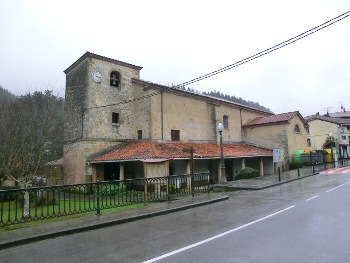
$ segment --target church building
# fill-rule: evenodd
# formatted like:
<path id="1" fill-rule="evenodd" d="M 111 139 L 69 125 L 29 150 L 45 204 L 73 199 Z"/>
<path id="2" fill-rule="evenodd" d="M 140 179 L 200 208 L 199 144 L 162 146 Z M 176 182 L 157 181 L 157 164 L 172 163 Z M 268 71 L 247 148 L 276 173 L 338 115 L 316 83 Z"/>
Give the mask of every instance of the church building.
<path id="1" fill-rule="evenodd" d="M 244 167 L 249 166 L 260 171 L 261 176 L 273 173 L 272 148 L 266 140 L 273 142 L 274 138 L 265 139 L 263 146 L 256 144 L 252 122 L 258 118 L 265 118 L 273 115 L 272 113 L 218 98 L 153 83 L 140 78 L 141 67 L 87 52 L 63 72 L 66 74 L 64 152 L 63 164 L 66 183 L 82 183 L 100 180 L 113 180 L 162 176 L 190 173 L 190 155 L 188 149 L 193 149 L 194 172 L 203 172 L 210 171 L 212 183 L 220 181 L 220 135 L 217 129 L 219 122 L 223 124 L 222 138 L 226 169 L 226 176 L 230 181 Z M 249 137 L 247 135 L 245 124 L 249 124 Z M 300 127 L 304 128 L 304 122 L 300 120 Z M 276 147 L 276 143 L 270 145 Z"/>

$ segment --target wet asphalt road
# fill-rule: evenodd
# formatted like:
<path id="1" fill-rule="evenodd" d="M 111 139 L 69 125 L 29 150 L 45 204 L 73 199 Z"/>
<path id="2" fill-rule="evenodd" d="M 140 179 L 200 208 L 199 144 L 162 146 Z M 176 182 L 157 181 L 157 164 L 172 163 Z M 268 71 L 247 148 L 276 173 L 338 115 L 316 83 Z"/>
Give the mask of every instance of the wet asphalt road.
<path id="1" fill-rule="evenodd" d="M 350 174 L 326 175 L 321 174 L 290 183 L 259 191 L 246 191 L 227 193 L 232 197 L 228 200 L 214 204 L 106 228 L 38 242 L 3 250 L 1 252 L 1 262 L 143 262 L 149 260 L 149 262 L 336 262 L 347 262 L 350 256 Z"/>

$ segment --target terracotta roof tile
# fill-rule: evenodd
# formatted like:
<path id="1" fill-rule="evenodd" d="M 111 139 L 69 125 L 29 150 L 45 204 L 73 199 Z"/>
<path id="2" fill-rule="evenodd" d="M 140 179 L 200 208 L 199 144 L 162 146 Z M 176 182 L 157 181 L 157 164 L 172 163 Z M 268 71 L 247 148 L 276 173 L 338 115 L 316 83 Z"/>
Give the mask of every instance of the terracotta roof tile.
<path id="1" fill-rule="evenodd" d="M 334 123 L 339 124 L 345 124 L 349 125 L 350 123 L 350 119 L 342 118 L 338 118 L 325 116 L 319 115 L 313 115 L 305 117 L 306 121 L 311 122 L 309 121 L 318 120 Z"/>
<path id="2" fill-rule="evenodd" d="M 288 121 L 296 115 L 300 114 L 299 113 L 298 111 L 296 111 L 292 112 L 279 114 L 263 117 L 258 117 L 244 125 L 242 126 L 249 126 L 258 125 L 275 123 L 284 122 Z"/>
<path id="3" fill-rule="evenodd" d="M 183 149 L 194 147 L 194 158 L 220 158 L 220 146 L 208 143 L 191 143 L 179 142 L 163 143 L 157 142 L 135 141 L 137 142 L 128 143 L 106 153 L 94 157 L 89 160 L 89 162 L 96 162 L 117 161 L 126 160 L 159 159 L 174 159 L 189 158 L 189 153 L 183 151 Z M 226 157 L 255 156 L 255 155 L 262 156 L 260 155 L 271 156 L 273 151 L 254 146 L 243 144 L 223 144 L 225 158 Z"/>

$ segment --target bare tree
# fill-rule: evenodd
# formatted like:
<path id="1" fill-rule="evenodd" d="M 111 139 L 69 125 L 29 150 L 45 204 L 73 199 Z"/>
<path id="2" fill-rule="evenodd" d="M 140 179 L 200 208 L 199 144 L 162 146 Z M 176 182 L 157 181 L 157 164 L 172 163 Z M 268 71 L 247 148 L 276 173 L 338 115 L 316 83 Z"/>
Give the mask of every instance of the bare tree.
<path id="1" fill-rule="evenodd" d="M 15 181 L 25 188 L 29 186 L 33 177 L 37 175 L 39 169 L 45 162 L 62 157 L 63 145 L 63 99 L 53 95 L 51 91 L 45 91 L 44 93 L 40 92 L 36 92 L 19 97 L 14 101 L 9 101 L 0 105 L 0 120 L 1 124 L 0 133 L 0 175 L 5 179 L 7 178 Z"/>

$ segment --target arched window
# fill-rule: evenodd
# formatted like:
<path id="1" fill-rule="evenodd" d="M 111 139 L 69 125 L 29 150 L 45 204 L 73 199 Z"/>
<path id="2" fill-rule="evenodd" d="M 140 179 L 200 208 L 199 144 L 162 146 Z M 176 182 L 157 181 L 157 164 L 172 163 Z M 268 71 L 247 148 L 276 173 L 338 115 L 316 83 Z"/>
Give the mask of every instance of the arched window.
<path id="1" fill-rule="evenodd" d="M 294 132 L 299 133 L 300 133 L 300 128 L 298 124 L 296 124 L 294 128 Z"/>
<path id="2" fill-rule="evenodd" d="M 113 71 L 112 73 L 111 71 L 110 78 L 110 86 L 117 87 L 121 86 L 120 85 L 120 75 L 117 71 Z"/>

